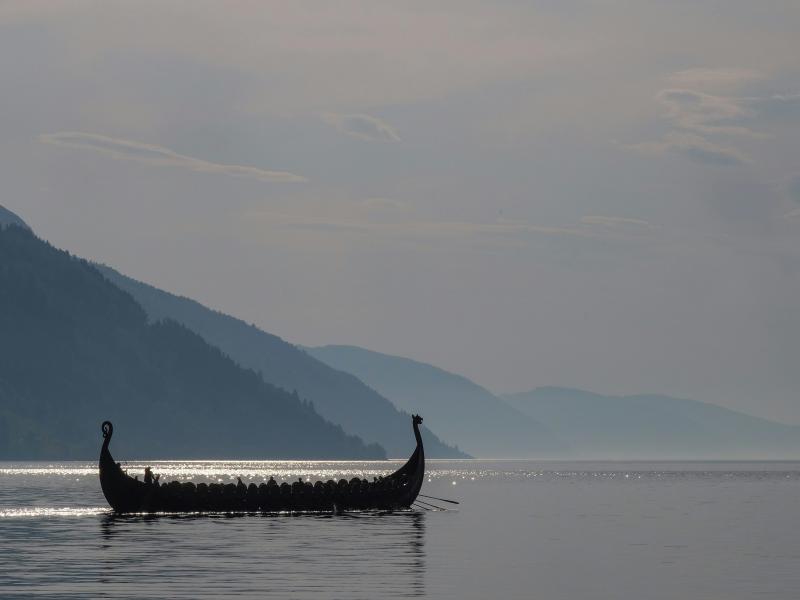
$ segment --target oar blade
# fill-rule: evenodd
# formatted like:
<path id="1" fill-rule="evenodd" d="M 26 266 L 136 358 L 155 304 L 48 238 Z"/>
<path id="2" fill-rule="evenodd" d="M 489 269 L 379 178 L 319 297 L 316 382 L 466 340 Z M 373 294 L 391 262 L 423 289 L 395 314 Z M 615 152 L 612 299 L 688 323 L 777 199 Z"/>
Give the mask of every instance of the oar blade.
<path id="1" fill-rule="evenodd" d="M 458 501 L 441 498 L 426 495 L 420 494 L 418 496 L 422 497 L 436 500 L 458 505 L 460 502 Z"/>

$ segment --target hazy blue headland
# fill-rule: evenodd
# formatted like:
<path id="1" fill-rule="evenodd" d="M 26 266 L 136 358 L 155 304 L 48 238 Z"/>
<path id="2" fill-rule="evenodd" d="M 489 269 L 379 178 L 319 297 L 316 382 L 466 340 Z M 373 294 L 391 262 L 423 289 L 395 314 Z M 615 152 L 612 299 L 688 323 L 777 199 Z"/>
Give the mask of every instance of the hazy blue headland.
<path id="1" fill-rule="evenodd" d="M 110 267 L 88 263 L 39 239 L 18 216 L 3 208 L 0 232 L 0 332 L 0 459 L 89 458 L 97 453 L 97 425 L 110 418 L 128 433 L 120 441 L 120 455 L 187 458 L 376 458 L 405 456 L 409 448 L 408 413 L 423 412 L 431 429 L 424 432 L 428 457 L 657 459 L 788 458 L 800 456 L 800 429 L 701 402 L 656 395 L 608 396 L 564 388 L 544 387 L 520 394 L 497 395 L 464 377 L 424 363 L 350 346 L 298 347 L 241 320 L 124 276 Z"/>

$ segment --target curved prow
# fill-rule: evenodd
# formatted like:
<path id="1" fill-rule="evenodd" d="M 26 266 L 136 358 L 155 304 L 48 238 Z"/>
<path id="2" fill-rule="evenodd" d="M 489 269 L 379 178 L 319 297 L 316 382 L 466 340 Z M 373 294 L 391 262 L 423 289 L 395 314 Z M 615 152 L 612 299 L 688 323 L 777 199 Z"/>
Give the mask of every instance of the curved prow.
<path id="1" fill-rule="evenodd" d="M 422 417 L 418 415 L 412 415 L 412 422 L 417 446 L 415 451 L 417 464 L 412 484 L 412 488 L 410 495 L 409 505 L 416 499 L 421 489 L 423 483 L 425 470 L 425 465 L 424 448 L 422 438 L 419 427 L 423 421 Z"/>
<path id="2" fill-rule="evenodd" d="M 423 421 L 422 417 L 418 415 L 412 415 L 412 424 L 418 448 L 422 448 L 423 444 L 421 434 L 419 429 L 419 425 L 421 425 Z"/>
<path id="3" fill-rule="evenodd" d="M 388 476 L 388 478 L 401 479 L 407 478 L 408 491 L 405 495 L 404 502 L 408 507 L 415 500 L 421 488 L 424 477 L 425 465 L 424 448 L 422 438 L 419 427 L 423 421 L 422 417 L 418 415 L 412 415 L 412 424 L 416 442 L 416 447 L 413 453 L 406 463 L 398 470 Z"/>
<path id="4" fill-rule="evenodd" d="M 113 435 L 113 424 L 109 421 L 104 421 L 101 426 L 102 434 L 104 441 L 102 446 L 101 453 L 107 453 L 109 444 L 111 439 Z"/>
<path id="5" fill-rule="evenodd" d="M 127 510 L 127 481 L 129 477 L 123 473 L 122 469 L 115 461 L 109 450 L 109 446 L 114 430 L 113 424 L 109 421 L 104 421 L 101 426 L 103 441 L 99 462 L 99 474 L 103 493 L 112 508 L 116 511 L 121 512 Z"/>

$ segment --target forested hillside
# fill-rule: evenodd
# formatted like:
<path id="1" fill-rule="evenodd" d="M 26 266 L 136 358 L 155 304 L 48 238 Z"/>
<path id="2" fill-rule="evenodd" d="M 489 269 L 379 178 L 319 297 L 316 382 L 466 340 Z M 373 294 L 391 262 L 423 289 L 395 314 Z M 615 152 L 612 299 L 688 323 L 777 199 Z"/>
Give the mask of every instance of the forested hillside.
<path id="1" fill-rule="evenodd" d="M 29 229 L 28 225 L 19 217 L 14 213 L 10 211 L 2 206 L 0 206 L 0 229 L 7 226 L 14 225 L 27 229 Z"/>
<path id="2" fill-rule="evenodd" d="M 221 349 L 240 364 L 258 371 L 266 381 L 290 390 L 297 390 L 302 398 L 313 402 L 315 409 L 327 419 L 368 441 L 380 443 L 392 457 L 403 457 L 413 449 L 413 439 L 409 437 L 409 413 L 401 412 L 387 399 L 353 375 L 332 368 L 293 345 L 276 336 L 238 319 L 210 309 L 191 299 L 177 296 L 125 276 L 107 266 L 97 265 L 101 272 L 120 288 L 129 292 L 145 310 L 152 321 L 168 318 L 179 322 L 202 336 L 208 342 Z M 463 458 L 465 454 L 447 445 L 428 429 L 423 426 L 422 431 L 427 456 L 434 458 Z M 417 404 L 410 400 L 400 408 L 410 412 L 418 412 L 427 417 L 425 424 L 438 433 L 447 425 L 444 421 L 426 413 L 426 403 L 422 397 Z M 457 438 L 446 441 L 458 443 Z"/>
<path id="3" fill-rule="evenodd" d="M 368 445 L 321 418 L 311 406 L 290 393 L 264 382 L 255 371 L 244 369 L 193 332 L 173 321 L 149 323 L 145 312 L 128 293 L 113 285 L 93 266 L 47 244 L 19 225 L 0 226 L 0 459 L 94 458 L 100 445 L 100 422 L 108 418 L 116 423 L 115 450 L 120 457 L 190 457 L 381 458 L 386 454 L 378 444 Z"/>

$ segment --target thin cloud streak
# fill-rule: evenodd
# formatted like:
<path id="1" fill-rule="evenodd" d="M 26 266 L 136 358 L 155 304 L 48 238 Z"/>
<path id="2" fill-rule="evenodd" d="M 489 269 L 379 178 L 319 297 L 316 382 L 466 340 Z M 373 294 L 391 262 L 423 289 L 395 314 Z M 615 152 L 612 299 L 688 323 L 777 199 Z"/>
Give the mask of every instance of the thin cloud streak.
<path id="1" fill-rule="evenodd" d="M 392 142 L 398 142 L 402 140 L 397 132 L 390 124 L 383 120 L 369 115 L 359 114 L 338 114 L 330 113 L 323 116 L 323 119 L 342 133 L 367 141 Z"/>
<path id="2" fill-rule="evenodd" d="M 449 238 L 483 236 L 503 238 L 530 235 L 565 236 L 596 239 L 627 238 L 636 239 L 641 238 L 635 232 L 656 229 L 648 222 L 640 219 L 608 216 L 588 216 L 581 218 L 579 224 L 559 226 L 537 225 L 524 220 L 502 219 L 493 222 L 445 221 L 406 221 L 391 223 L 352 218 L 331 218 L 272 212 L 257 212 L 248 214 L 247 221 L 260 220 L 269 224 L 299 230 L 336 233 L 343 232 L 368 235 L 375 234 L 381 237 L 402 237 Z"/>
<path id="3" fill-rule="evenodd" d="M 649 229 L 654 227 L 647 221 L 640 219 L 624 217 L 603 216 L 595 215 L 588 215 L 581 218 L 581 223 L 585 225 L 597 225 L 609 227 L 641 227 Z"/>
<path id="4" fill-rule="evenodd" d="M 181 168 L 196 172 L 251 178 L 264 182 L 287 183 L 306 182 L 306 178 L 289 172 L 265 170 L 257 167 L 217 163 L 177 153 L 165 147 L 90 133 L 78 132 L 60 132 L 38 136 L 40 142 L 64 147 L 96 151 L 120 160 L 130 160 L 152 166 Z"/>
<path id="5" fill-rule="evenodd" d="M 407 237 L 421 236 L 428 237 L 442 237 L 467 236 L 480 234 L 497 235 L 508 235 L 534 233 L 553 235 L 564 235 L 587 236 L 591 235 L 587 230 L 577 227 L 540 226 L 517 220 L 500 220 L 490 223 L 483 223 L 463 221 L 408 221 L 397 223 L 382 223 L 363 220 L 329 218 L 268 212 L 259 212 L 248 217 L 248 222 L 253 217 L 261 218 L 272 224 L 301 229 L 320 231 L 343 231 Z"/>
<path id="6" fill-rule="evenodd" d="M 660 155 L 668 153 L 678 154 L 696 163 L 715 166 L 734 166 L 750 162 L 747 156 L 736 148 L 719 142 L 720 137 L 732 137 L 758 139 L 768 139 L 774 137 L 742 124 L 749 121 L 755 123 L 773 116 L 794 115 L 800 107 L 800 94 L 793 93 L 764 96 L 747 96 L 713 93 L 685 87 L 670 87 L 659 91 L 654 99 L 664 107 L 663 118 L 669 122 L 672 129 L 659 140 L 630 144 L 625 147 L 647 154 Z M 764 78 L 759 72 L 743 69 L 712 69 L 698 68 L 675 72 L 667 78 L 670 83 L 705 88 L 734 88 Z"/>
<path id="7" fill-rule="evenodd" d="M 792 219 L 796 218 L 800 218 L 800 208 L 798 208 L 792 210 L 784 215 L 785 218 L 792 218 Z"/>
<path id="8" fill-rule="evenodd" d="M 698 67 L 675 72 L 670 75 L 668 79 L 673 84 L 680 87 L 725 88 L 738 88 L 746 84 L 763 79 L 765 74 L 751 69 L 739 68 L 706 68 Z"/>
<path id="9" fill-rule="evenodd" d="M 645 154 L 653 155 L 676 154 L 700 164 L 716 166 L 737 166 L 748 162 L 747 158 L 735 148 L 723 146 L 712 142 L 699 135 L 679 132 L 668 132 L 662 140 L 628 145 L 627 148 Z"/>
<path id="10" fill-rule="evenodd" d="M 667 110 L 666 117 L 672 121 L 676 127 L 705 134 L 716 134 L 739 135 L 754 137 L 765 137 L 765 136 L 737 123 L 742 120 L 752 116 L 751 112 L 743 106 L 744 99 L 713 95 L 686 89 L 665 89 L 658 93 L 657 100 L 663 104 Z"/>

